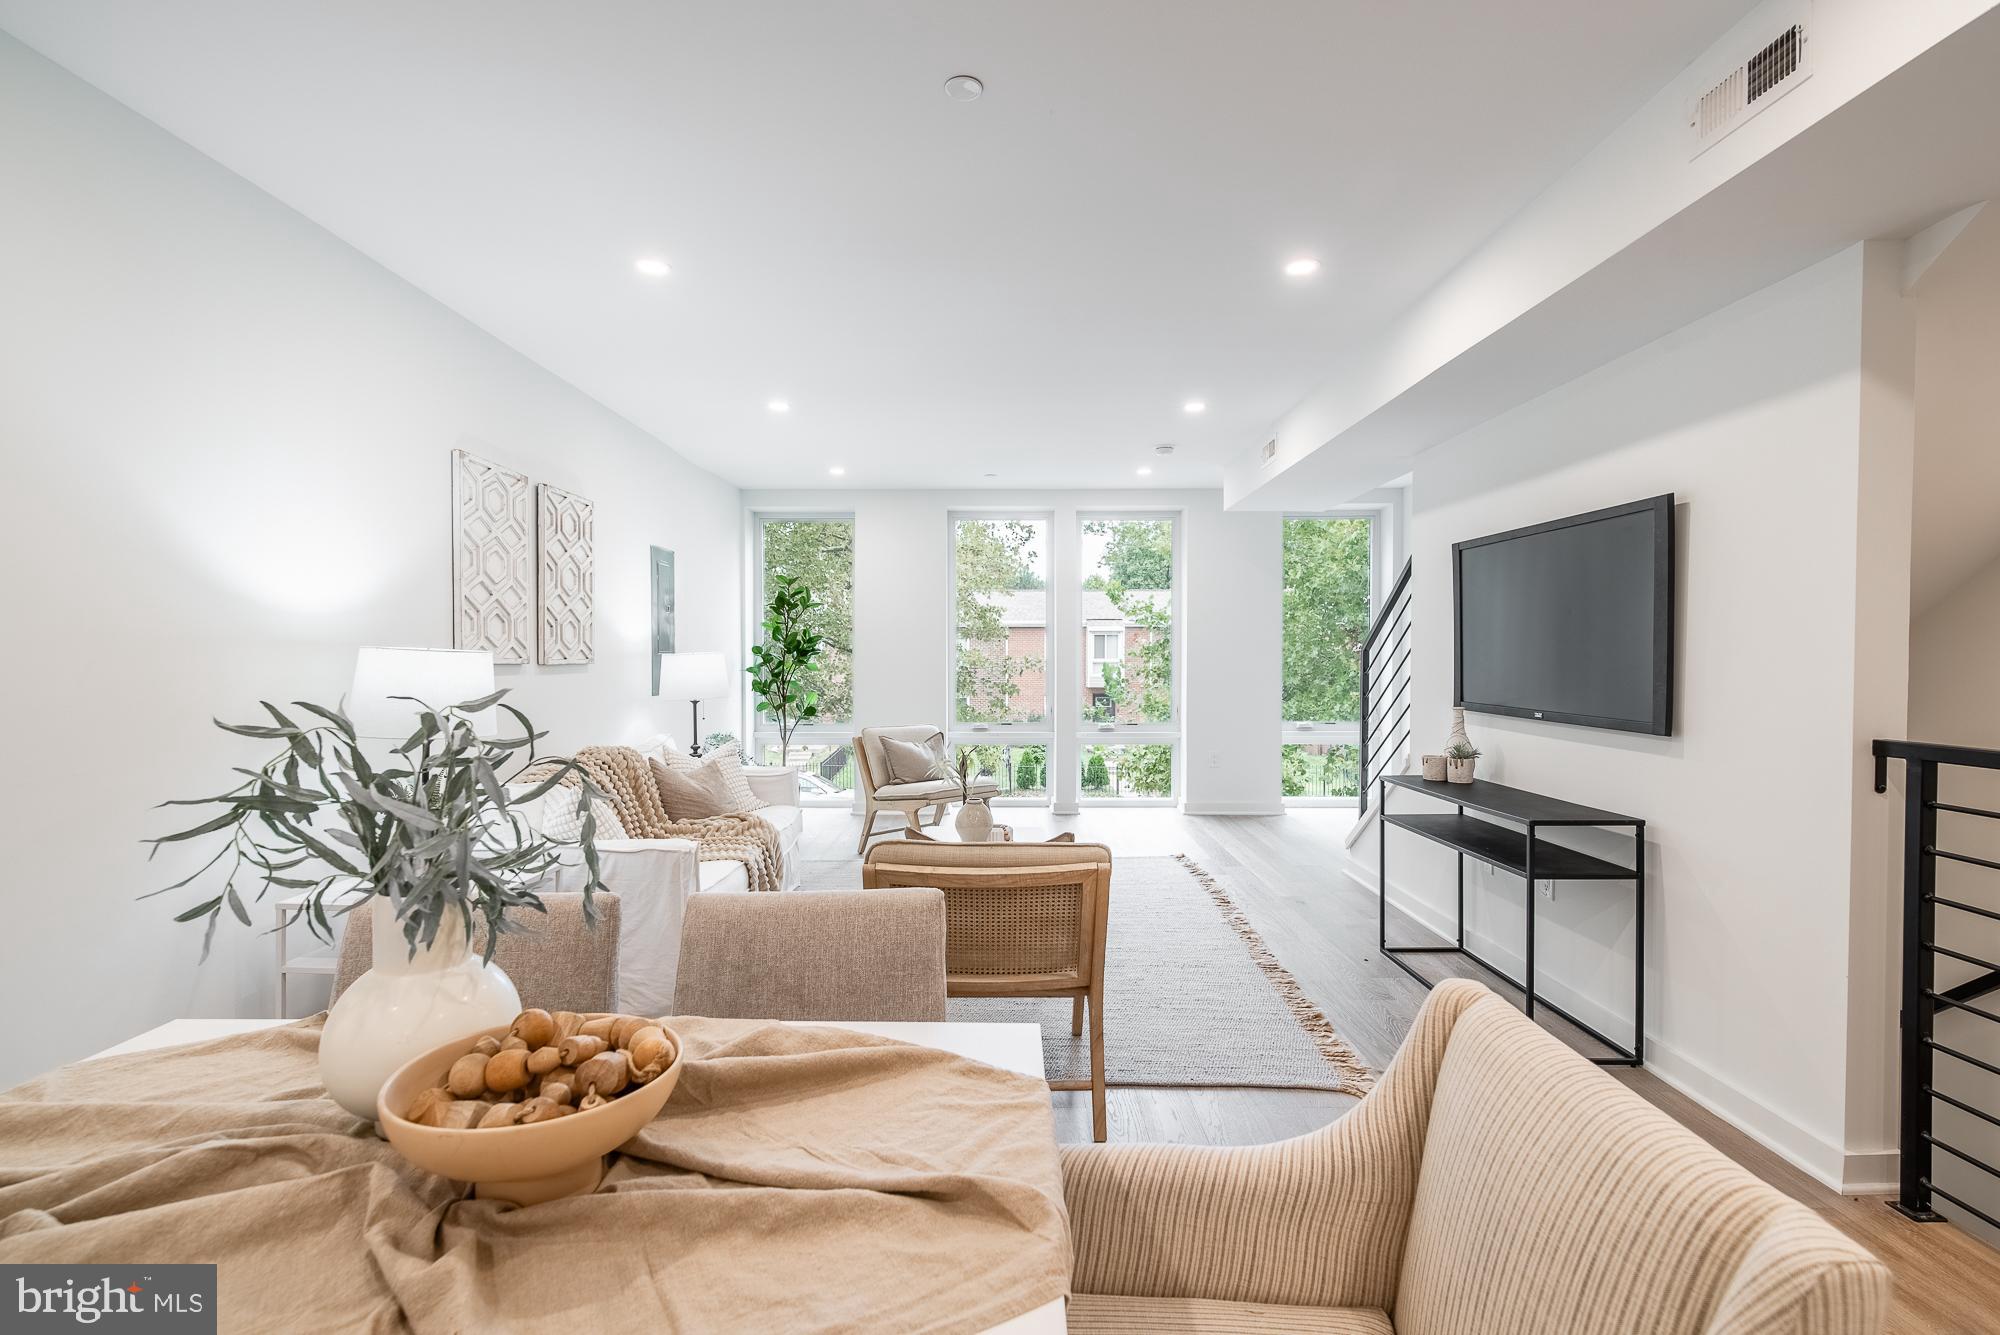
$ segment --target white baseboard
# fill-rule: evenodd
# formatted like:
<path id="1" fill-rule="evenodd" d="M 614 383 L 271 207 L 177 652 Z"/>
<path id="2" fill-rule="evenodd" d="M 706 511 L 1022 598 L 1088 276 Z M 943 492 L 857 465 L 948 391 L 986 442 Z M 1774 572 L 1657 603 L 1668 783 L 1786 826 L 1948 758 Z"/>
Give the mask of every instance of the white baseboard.
<path id="1" fill-rule="evenodd" d="M 1198 802 L 1188 801 L 1183 804 L 1182 811 L 1190 815 L 1224 815 L 1269 816 L 1281 815 L 1285 812 L 1283 806 L 1257 801 L 1210 801 Z"/>
<path id="2" fill-rule="evenodd" d="M 1894 1149 L 1853 1152 L 1821 1137 L 1774 1110 L 1671 1045 L 1649 1035 L 1646 1067 L 1653 1075 L 1709 1110 L 1754 1140 L 1832 1190 L 1847 1195 L 1877 1194 L 1896 1191 L 1899 1156 Z"/>
<path id="3" fill-rule="evenodd" d="M 1899 1156 L 1894 1148 L 1853 1152 L 1824 1139 L 1770 1107 L 1650 1032 L 1646 1039 L 1644 1069 L 1830 1189 L 1848 1196 L 1893 1193 L 1898 1187 Z M 1590 999 L 1577 995 L 1554 979 L 1538 979 L 1540 994 L 1604 1033 L 1629 1032 L 1630 1016 L 1617 1016 Z M 1392 882 L 1391 905 L 1446 941 L 1455 939 L 1454 923 Z M 1518 977 L 1523 963 L 1516 954 L 1470 934 L 1467 941 L 1482 955 Z M 1372 892 L 1377 890 L 1375 868 L 1350 857 L 1349 875 Z"/>

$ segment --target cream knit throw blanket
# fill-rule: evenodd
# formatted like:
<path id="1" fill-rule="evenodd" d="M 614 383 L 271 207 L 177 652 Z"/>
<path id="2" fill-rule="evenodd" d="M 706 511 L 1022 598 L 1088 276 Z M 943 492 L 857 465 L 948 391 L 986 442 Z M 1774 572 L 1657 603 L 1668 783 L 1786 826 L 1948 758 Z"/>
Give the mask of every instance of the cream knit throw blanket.
<path id="1" fill-rule="evenodd" d="M 638 750 L 624 747 L 586 747 L 570 759 L 588 775 L 593 785 L 613 804 L 628 837 L 641 839 L 684 838 L 696 841 L 699 861 L 735 860 L 745 866 L 751 891 L 782 890 L 782 859 L 777 832 L 769 822 L 747 812 L 677 822 L 670 819 L 664 809 L 647 760 Z M 520 778 L 533 782 L 547 777 L 555 768 L 545 762 L 527 769 Z M 576 772 L 570 770 L 561 782 L 564 787 L 577 786 Z"/>

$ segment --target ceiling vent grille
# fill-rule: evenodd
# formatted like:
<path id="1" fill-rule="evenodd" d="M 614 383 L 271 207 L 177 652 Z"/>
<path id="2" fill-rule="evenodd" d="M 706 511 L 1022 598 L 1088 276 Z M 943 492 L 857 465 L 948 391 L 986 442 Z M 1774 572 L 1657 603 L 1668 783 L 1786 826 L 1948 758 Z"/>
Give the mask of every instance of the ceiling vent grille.
<path id="1" fill-rule="evenodd" d="M 1261 451 L 1261 463 L 1268 465 L 1276 459 L 1277 453 L 1277 443 L 1274 437 L 1265 443 Z"/>
<path id="2" fill-rule="evenodd" d="M 1802 18 L 1734 67 L 1695 101 L 1689 124 L 1694 137 L 1694 157 L 1714 145 L 1810 75 L 1808 25 Z"/>

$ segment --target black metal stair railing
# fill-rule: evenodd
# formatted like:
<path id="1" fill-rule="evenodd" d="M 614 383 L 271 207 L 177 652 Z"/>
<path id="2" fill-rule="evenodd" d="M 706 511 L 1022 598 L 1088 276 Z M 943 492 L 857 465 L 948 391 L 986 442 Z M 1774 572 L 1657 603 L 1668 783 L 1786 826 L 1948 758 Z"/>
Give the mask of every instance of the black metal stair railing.
<path id="1" fill-rule="evenodd" d="M 1998 1229 L 2000 1218 L 1935 1182 L 1935 1151 L 2000 1179 L 2000 1167 L 1938 1133 L 1935 1120 L 1939 1103 L 1993 1127 L 2000 1127 L 2000 1097 L 1984 1108 L 1971 1093 L 1951 1094 L 1938 1088 L 1939 1058 L 1998 1076 L 2000 1065 L 1939 1038 L 1939 1012 L 1957 1012 L 2000 1025 L 2000 1007 L 1976 1004 L 2000 988 L 2000 963 L 1938 940 L 1938 911 L 1946 910 L 1963 922 L 2000 919 L 2000 911 L 1937 892 L 1940 861 L 2000 872 L 2000 861 L 1938 847 L 1938 819 L 1940 812 L 2000 821 L 2000 811 L 1939 801 L 1939 770 L 2000 770 L 2000 751 L 1903 741 L 1875 741 L 1875 791 L 1886 792 L 1888 760 L 1901 758 L 1906 764 L 1900 1056 L 1899 1194 L 1892 1207 L 1912 1219 L 1930 1223 L 1945 1218 L 1932 1207 L 1939 1198 Z M 1940 955 L 1981 971 L 1944 989 L 1936 983 Z"/>
<path id="2" fill-rule="evenodd" d="M 1371 788 L 1410 736 L 1411 650 L 1411 562 L 1406 560 L 1360 649 L 1359 814 L 1366 815 Z"/>

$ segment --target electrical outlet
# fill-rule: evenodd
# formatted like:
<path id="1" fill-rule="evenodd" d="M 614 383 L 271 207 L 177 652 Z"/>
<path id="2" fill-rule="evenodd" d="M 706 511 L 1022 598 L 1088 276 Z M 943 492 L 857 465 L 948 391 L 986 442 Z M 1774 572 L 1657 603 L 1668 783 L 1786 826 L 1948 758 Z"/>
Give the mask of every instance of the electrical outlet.
<path id="1" fill-rule="evenodd" d="M 1538 880 L 1537 885 L 1540 894 L 1543 899 L 1552 902 L 1554 898 L 1554 882 L 1550 880 Z"/>
<path id="2" fill-rule="evenodd" d="M 1221 768 L 1223 764 L 1223 757 L 1221 751 L 1210 751 L 1208 761 L 1208 767 L 1212 770 Z"/>

